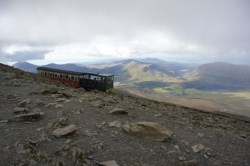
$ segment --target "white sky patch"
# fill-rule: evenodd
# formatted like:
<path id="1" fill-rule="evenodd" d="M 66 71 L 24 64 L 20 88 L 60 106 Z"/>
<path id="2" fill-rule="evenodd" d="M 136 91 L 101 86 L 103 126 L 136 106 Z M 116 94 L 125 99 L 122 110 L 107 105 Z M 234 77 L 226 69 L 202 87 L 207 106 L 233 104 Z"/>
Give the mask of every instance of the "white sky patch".
<path id="1" fill-rule="evenodd" d="M 12 55 L 18 52 L 22 52 L 31 51 L 32 49 L 30 46 L 26 45 L 17 45 L 11 44 L 13 45 L 7 46 L 2 48 L 2 52 L 8 54 L 8 55 Z"/>
<path id="2" fill-rule="evenodd" d="M 99 36 L 94 38 L 88 42 L 82 43 L 74 43 L 57 46 L 50 52 L 46 53 L 44 61 L 58 62 L 59 61 L 67 63 L 73 60 L 77 62 L 82 61 L 90 61 L 94 59 L 103 58 L 132 58 L 136 56 L 140 56 L 149 55 L 155 54 L 156 58 L 159 54 L 166 55 L 174 54 L 201 53 L 206 51 L 200 46 L 194 43 L 185 43 L 180 41 L 172 35 L 169 35 L 163 32 L 150 32 L 148 33 L 142 33 L 128 40 L 120 36 L 112 36 L 114 37 L 106 36 Z"/>

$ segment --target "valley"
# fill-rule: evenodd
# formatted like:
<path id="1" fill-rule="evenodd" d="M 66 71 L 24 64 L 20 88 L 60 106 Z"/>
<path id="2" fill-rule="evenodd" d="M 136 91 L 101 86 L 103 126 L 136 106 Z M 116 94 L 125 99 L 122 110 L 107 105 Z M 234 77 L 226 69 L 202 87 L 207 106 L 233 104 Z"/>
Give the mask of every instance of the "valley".
<path id="1" fill-rule="evenodd" d="M 145 59 L 130 59 L 101 64 L 84 65 L 74 64 L 65 64 L 61 65 L 55 64 L 48 64 L 46 67 L 83 72 L 110 73 L 115 74 L 115 88 L 128 92 L 135 95 L 157 100 L 176 104 L 193 108 L 209 111 L 215 111 L 231 113 L 250 117 L 250 66 L 236 65 L 219 62 L 205 64 L 201 65 L 195 64 L 169 62 L 151 58 L 147 58 Z M 37 66 L 27 63 L 21 63 L 13 65 L 17 68 L 31 72 L 35 72 Z"/>

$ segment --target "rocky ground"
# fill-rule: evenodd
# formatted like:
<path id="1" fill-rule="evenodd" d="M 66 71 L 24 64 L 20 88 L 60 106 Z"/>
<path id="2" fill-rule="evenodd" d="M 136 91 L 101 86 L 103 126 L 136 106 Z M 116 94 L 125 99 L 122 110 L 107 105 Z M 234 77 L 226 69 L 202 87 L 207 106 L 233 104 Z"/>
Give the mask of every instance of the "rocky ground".
<path id="1" fill-rule="evenodd" d="M 232 117 L 194 110 L 175 105 L 153 101 L 125 94 L 119 91 L 111 94 L 97 91 L 86 92 L 82 89 L 75 89 L 32 74 L 21 71 L 1 64 L 0 71 L 0 165 L 33 165 L 53 165 L 64 166 L 75 165 L 134 166 L 197 165 L 250 165 L 250 123 L 246 120 L 238 120 Z"/>

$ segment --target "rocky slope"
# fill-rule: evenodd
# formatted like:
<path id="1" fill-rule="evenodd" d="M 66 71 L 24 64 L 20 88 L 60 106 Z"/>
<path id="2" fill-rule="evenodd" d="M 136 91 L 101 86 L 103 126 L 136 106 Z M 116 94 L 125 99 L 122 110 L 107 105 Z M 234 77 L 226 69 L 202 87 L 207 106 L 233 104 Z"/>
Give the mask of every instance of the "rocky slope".
<path id="1" fill-rule="evenodd" d="M 112 166 L 119 165 L 130 166 L 153 165 L 157 166 L 165 165 L 250 165 L 250 125 L 249 121 L 238 120 L 232 117 L 194 110 L 178 106 L 145 99 L 128 95 L 118 91 L 112 94 L 94 91 L 88 92 L 82 89 L 75 89 L 32 74 L 28 73 L 0 64 L 0 130 L 1 134 L 0 141 L 0 165 L 105 165 Z"/>

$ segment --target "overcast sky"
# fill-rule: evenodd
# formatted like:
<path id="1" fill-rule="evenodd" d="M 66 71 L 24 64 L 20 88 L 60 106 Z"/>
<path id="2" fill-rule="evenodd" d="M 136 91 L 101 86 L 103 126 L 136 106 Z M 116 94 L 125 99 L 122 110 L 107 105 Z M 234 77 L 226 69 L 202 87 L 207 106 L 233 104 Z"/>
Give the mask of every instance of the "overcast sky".
<path id="1" fill-rule="evenodd" d="M 178 61 L 191 62 L 200 62 L 223 61 L 234 63 L 250 64 L 250 0 L 0 0 L 0 61 L 6 63 L 26 61 L 32 62 L 37 64 L 54 63 L 80 62 L 96 60 L 123 58 L 129 58 L 152 57 Z"/>

